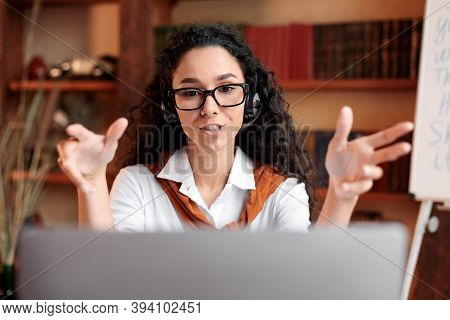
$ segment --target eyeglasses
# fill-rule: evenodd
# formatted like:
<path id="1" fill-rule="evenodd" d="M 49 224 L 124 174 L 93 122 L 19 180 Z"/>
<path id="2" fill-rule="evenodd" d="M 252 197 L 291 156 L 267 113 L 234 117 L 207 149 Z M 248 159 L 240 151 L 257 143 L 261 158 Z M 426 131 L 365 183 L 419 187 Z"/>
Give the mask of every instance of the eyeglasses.
<path id="1" fill-rule="evenodd" d="M 209 95 L 211 95 L 217 104 L 222 107 L 233 107 L 242 104 L 245 100 L 248 94 L 248 84 L 244 83 L 239 84 L 227 84 L 219 86 L 211 90 L 206 90 L 198 88 L 184 88 L 169 90 L 169 97 L 171 97 L 175 103 L 176 108 L 180 110 L 195 110 L 201 108 Z"/>

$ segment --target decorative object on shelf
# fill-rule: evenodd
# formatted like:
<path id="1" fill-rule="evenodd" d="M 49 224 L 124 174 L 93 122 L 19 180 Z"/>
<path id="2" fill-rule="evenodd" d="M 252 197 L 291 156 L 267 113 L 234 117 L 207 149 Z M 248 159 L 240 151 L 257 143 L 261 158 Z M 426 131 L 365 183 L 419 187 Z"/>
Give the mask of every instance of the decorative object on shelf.
<path id="1" fill-rule="evenodd" d="M 91 76 L 96 79 L 103 80 L 110 80 L 114 79 L 117 75 L 117 66 L 118 60 L 116 57 L 109 55 L 104 55 L 99 58 L 96 65 L 93 70 Z"/>
<path id="2" fill-rule="evenodd" d="M 63 76 L 63 72 L 64 74 L 62 67 L 60 63 L 53 63 L 48 70 L 47 74 L 47 78 L 52 79 L 61 79 Z"/>
<path id="3" fill-rule="evenodd" d="M 47 68 L 46 64 L 41 56 L 34 56 L 31 60 L 28 66 L 28 79 L 33 80 L 42 79 L 45 75 Z"/>
<path id="4" fill-rule="evenodd" d="M 73 60 L 67 61 L 63 63 L 63 68 L 68 74 L 70 78 L 89 78 L 91 75 L 94 69 L 95 65 L 94 63 L 87 59 L 81 58 L 74 58 Z"/>
<path id="5" fill-rule="evenodd" d="M 61 79 L 78 79 L 113 80 L 117 75 L 117 63 L 118 59 L 116 57 L 109 55 L 102 56 L 96 61 L 92 59 L 79 58 L 67 59 L 62 62 L 56 62 L 52 64 L 47 73 L 47 77 L 54 80 Z"/>
<path id="6" fill-rule="evenodd" d="M 74 58 L 72 59 L 68 59 L 62 62 L 53 63 L 48 72 L 48 78 L 53 79 L 69 78 L 74 79 L 83 79 L 90 78 L 94 69 L 94 63 L 87 59 L 81 58 Z"/>

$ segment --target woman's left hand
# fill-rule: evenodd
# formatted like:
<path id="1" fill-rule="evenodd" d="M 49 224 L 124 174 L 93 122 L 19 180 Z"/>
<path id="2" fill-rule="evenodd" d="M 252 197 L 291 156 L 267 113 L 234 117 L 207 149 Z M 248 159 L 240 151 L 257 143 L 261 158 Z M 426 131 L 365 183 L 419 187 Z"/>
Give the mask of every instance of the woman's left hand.
<path id="1" fill-rule="evenodd" d="M 379 164 L 389 161 L 393 161 L 411 151 L 411 144 L 406 142 L 400 142 L 390 145 L 393 142 L 398 138 L 413 130 L 414 126 L 412 122 L 401 122 L 391 127 L 373 134 L 355 139 L 349 142 L 348 137 L 351 131 L 353 122 L 353 116 L 352 109 L 346 106 L 341 109 L 337 122 L 335 133 L 329 144 L 325 161 L 325 165 L 329 175 L 330 182 L 330 186 L 334 189 L 335 195 L 338 199 L 347 200 L 355 199 L 361 194 L 368 191 L 372 188 L 373 181 L 382 177 L 383 171 Z"/>

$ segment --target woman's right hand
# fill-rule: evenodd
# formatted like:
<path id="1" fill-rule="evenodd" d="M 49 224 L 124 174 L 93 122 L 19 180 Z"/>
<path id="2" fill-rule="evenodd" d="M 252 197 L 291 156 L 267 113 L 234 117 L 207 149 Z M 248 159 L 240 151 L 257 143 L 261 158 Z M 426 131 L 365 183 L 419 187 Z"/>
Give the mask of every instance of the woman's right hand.
<path id="1" fill-rule="evenodd" d="M 72 124 L 66 127 L 66 131 L 70 138 L 60 141 L 57 145 L 59 156 L 58 162 L 61 169 L 77 187 L 81 188 L 83 192 L 88 193 L 94 189 L 89 180 L 106 171 L 106 165 L 113 159 L 118 146 L 118 141 L 125 131 L 128 125 L 128 120 L 125 118 L 118 118 L 108 129 L 106 135 L 99 135 L 87 129 L 80 124 Z"/>

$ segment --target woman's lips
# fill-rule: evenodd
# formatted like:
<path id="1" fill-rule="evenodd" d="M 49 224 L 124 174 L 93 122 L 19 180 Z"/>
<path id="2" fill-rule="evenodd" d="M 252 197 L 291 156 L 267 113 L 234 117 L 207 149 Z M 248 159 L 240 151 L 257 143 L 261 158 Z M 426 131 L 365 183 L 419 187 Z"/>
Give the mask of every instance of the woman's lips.
<path id="1" fill-rule="evenodd" d="M 208 130 L 199 128 L 199 130 L 200 130 L 202 134 L 210 136 L 214 136 L 219 135 L 222 131 L 224 127 L 223 125 L 221 128 L 220 126 L 220 129 L 212 131 L 213 130 Z"/>

